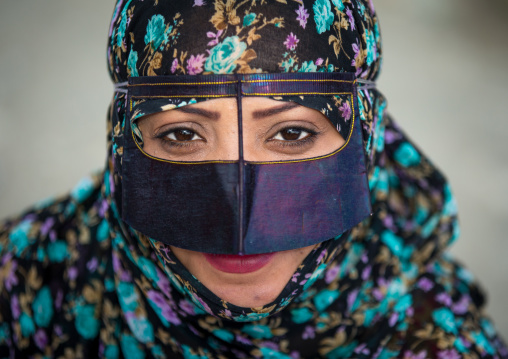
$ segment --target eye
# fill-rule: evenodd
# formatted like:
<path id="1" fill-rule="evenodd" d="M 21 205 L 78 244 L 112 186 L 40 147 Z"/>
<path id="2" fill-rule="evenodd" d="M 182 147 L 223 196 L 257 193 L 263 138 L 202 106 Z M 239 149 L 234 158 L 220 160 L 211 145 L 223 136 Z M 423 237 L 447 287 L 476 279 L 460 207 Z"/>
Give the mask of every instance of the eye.
<path id="1" fill-rule="evenodd" d="M 296 141 L 303 140 L 309 137 L 314 135 L 315 133 L 312 132 L 303 128 L 291 127 L 292 128 L 287 128 L 280 131 L 273 137 L 272 136 L 272 140 L 287 141 Z"/>
<path id="2" fill-rule="evenodd" d="M 160 135 L 161 138 L 164 138 L 172 141 L 185 142 L 200 140 L 204 139 L 201 137 L 195 132 L 189 129 L 181 128 L 178 129 L 174 129 L 167 131 Z"/>

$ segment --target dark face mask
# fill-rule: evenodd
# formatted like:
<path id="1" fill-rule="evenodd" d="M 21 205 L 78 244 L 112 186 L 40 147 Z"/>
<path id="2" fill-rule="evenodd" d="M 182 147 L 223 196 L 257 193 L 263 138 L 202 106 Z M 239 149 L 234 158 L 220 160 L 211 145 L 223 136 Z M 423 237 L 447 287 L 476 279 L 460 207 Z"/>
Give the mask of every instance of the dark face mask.
<path id="1" fill-rule="evenodd" d="M 155 240 L 177 247 L 195 251 L 220 254 L 255 254 L 295 249 L 315 244 L 335 237 L 354 227 L 371 213 L 364 152 L 356 95 L 358 84 L 353 74 L 337 73 L 300 73 L 296 74 L 279 74 L 130 77 L 127 94 L 127 106 L 123 138 L 123 161 L 119 170 L 122 177 L 122 218 L 130 226 Z M 141 117 L 160 112 L 172 106 L 180 106 L 210 99 L 230 97 L 237 100 L 238 130 L 238 160 L 181 161 L 159 158 L 145 151 L 137 120 Z M 254 162 L 245 159 L 243 142 L 242 97 L 263 97 L 292 102 L 326 113 L 328 118 L 346 142 L 333 152 L 314 157 L 283 161 Z"/>

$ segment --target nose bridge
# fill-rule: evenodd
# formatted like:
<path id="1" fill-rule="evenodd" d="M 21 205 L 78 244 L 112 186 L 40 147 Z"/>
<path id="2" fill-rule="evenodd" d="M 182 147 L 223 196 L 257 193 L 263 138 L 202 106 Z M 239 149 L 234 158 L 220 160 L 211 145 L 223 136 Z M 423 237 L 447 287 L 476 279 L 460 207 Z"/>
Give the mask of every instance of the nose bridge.
<path id="1" fill-rule="evenodd" d="M 245 253 L 245 242 L 244 244 L 245 237 L 244 232 L 246 229 L 247 220 L 245 214 L 246 214 L 245 187 L 245 176 L 243 136 L 242 95 L 243 97 L 242 84 L 243 78 L 237 75 L 236 77 L 237 81 L 236 89 L 237 93 L 237 109 L 238 131 L 238 152 L 239 156 L 238 165 L 238 202 L 239 214 L 238 218 L 239 228 L 237 240 L 237 247 L 238 253 L 243 254 Z"/>

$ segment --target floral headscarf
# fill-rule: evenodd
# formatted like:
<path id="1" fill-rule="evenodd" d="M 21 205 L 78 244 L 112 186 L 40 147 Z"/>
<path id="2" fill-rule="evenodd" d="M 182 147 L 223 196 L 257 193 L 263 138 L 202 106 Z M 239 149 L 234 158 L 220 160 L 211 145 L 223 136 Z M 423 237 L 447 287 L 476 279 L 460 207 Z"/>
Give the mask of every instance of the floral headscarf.
<path id="1" fill-rule="evenodd" d="M 360 90 L 358 96 L 365 148 L 369 161 L 369 183 L 374 214 L 348 233 L 320 244 L 305 260 L 276 300 L 258 309 L 233 306 L 214 295 L 187 271 L 167 247 L 130 228 L 118 218 L 122 180 L 114 168 L 122 165 L 123 148 L 118 144 L 125 113 L 125 94 L 120 87 L 129 77 L 144 76 L 268 72 L 350 72 L 363 79 L 375 80 L 379 72 L 381 53 L 379 27 L 372 2 L 363 0 L 261 1 L 252 0 L 202 1 L 118 0 L 111 23 L 108 56 L 111 77 L 118 86 L 110 110 L 110 156 L 104 171 L 81 181 L 66 198 L 38 204 L 18 217 L 6 220 L 0 228 L 0 356 L 76 358 L 81 357 L 131 358 L 157 357 L 210 358 L 449 358 L 508 357 L 508 352 L 489 320 L 482 313 L 484 298 L 469 272 L 442 251 L 458 237 L 455 202 L 444 177 L 386 114 L 386 101 L 375 88 Z"/>

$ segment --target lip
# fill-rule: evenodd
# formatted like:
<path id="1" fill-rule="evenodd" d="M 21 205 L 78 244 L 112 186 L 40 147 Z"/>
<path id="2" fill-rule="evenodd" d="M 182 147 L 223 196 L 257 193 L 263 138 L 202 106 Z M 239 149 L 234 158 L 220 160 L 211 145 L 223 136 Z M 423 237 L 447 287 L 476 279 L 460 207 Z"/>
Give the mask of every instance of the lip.
<path id="1" fill-rule="evenodd" d="M 269 263 L 276 253 L 270 253 L 250 255 L 224 255 L 203 253 L 206 260 L 217 270 L 228 273 L 238 273 L 236 274 L 250 273 L 260 269 Z"/>

